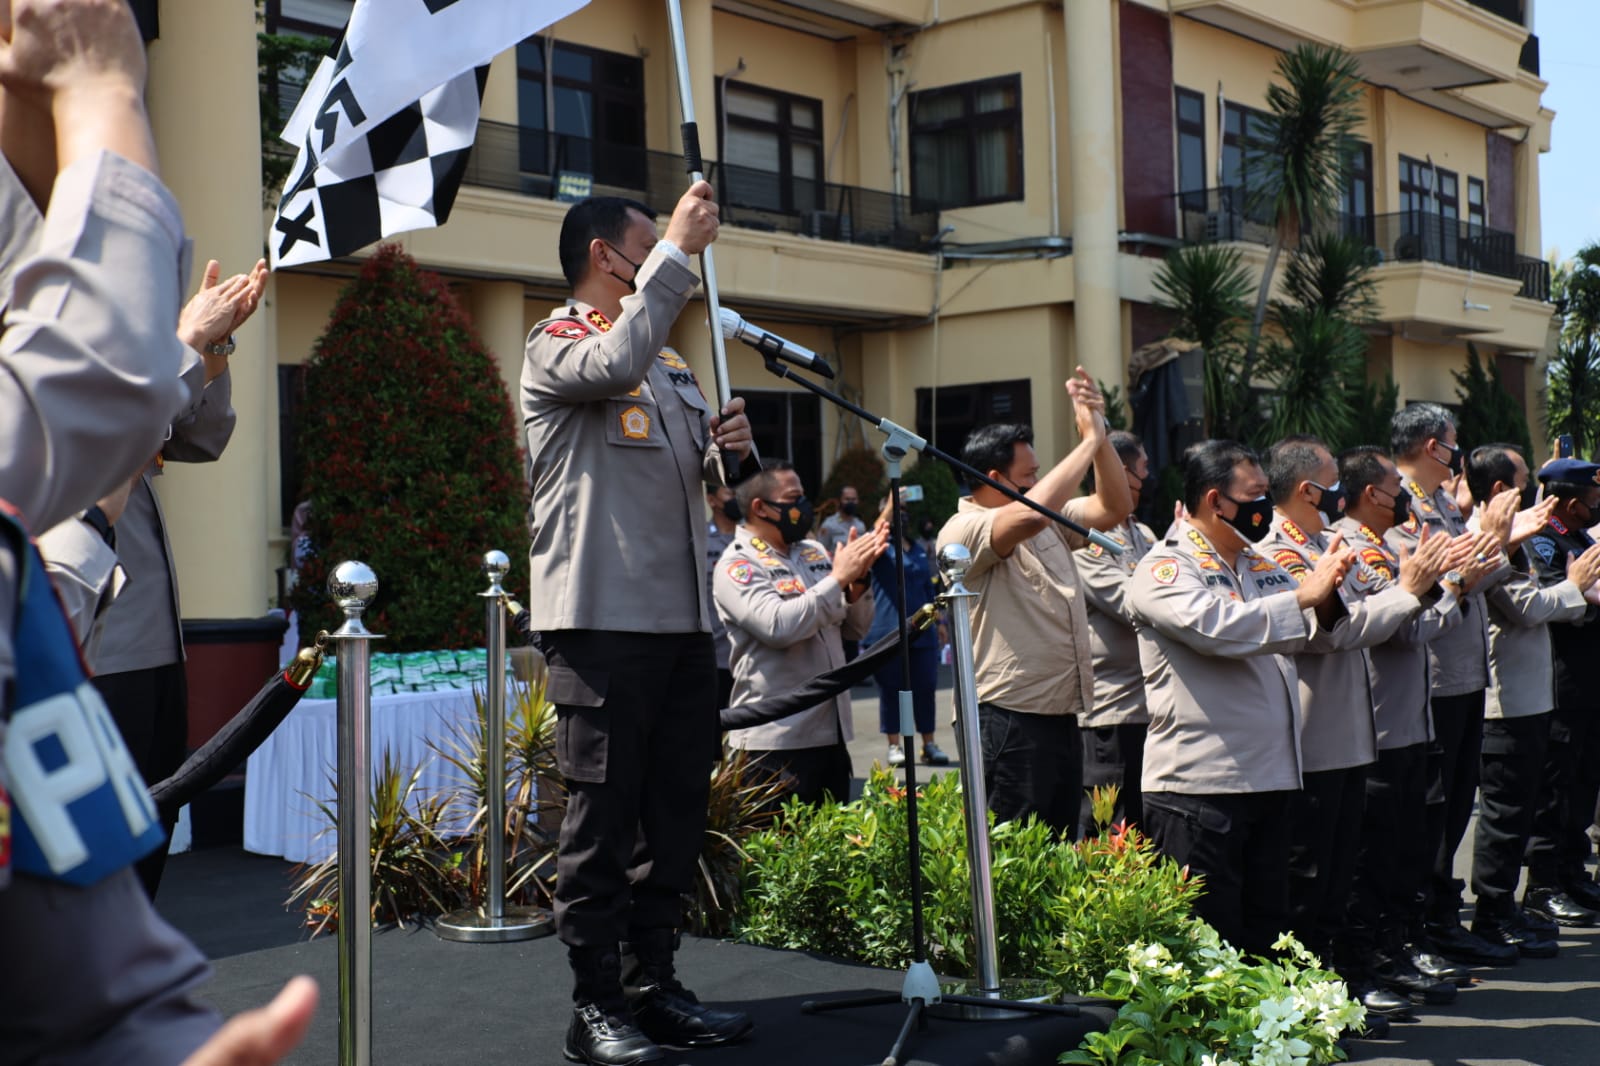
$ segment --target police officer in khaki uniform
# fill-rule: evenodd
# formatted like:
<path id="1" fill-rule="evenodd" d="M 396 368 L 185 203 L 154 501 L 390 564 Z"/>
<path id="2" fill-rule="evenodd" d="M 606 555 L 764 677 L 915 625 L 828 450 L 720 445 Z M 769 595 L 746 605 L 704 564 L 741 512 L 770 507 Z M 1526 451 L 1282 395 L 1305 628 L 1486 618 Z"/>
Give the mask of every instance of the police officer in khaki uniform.
<path id="1" fill-rule="evenodd" d="M 1334 650 L 1296 655 L 1301 714 L 1302 788 L 1291 799 L 1290 898 L 1292 927 L 1303 943 L 1343 974 L 1369 1011 L 1393 1017 L 1409 1013 L 1409 1001 L 1369 981 L 1360 960 L 1343 949 L 1348 897 L 1354 875 L 1367 773 L 1378 752 L 1367 648 L 1386 642 L 1424 607 L 1421 601 L 1444 571 L 1450 542 L 1442 537 L 1425 543 L 1396 582 L 1379 584 L 1377 575 L 1358 560 L 1339 589 L 1350 617 Z M 1269 448 L 1265 464 L 1275 508 L 1271 531 L 1258 548 L 1298 581 L 1308 575 L 1336 535 L 1328 529 L 1344 515 L 1344 495 L 1335 460 L 1321 440 L 1302 436 L 1283 439 Z M 1455 987 L 1449 984 L 1436 991 L 1436 997 L 1455 998 Z"/>
<path id="2" fill-rule="evenodd" d="M 1089 791 L 1098 786 L 1113 785 L 1118 789 L 1112 820 L 1142 823 L 1141 775 L 1145 737 L 1149 722 L 1137 638 L 1125 595 L 1127 581 L 1158 538 L 1131 512 L 1122 523 L 1106 532 L 1125 549 L 1117 556 L 1094 544 L 1076 551 L 1075 559 L 1086 602 L 1094 680 L 1093 704 L 1080 716 L 1084 754 L 1083 787 L 1085 791 L 1080 811 L 1080 830 L 1086 838 L 1096 831 Z M 1151 477 L 1148 457 L 1138 436 L 1125 431 L 1112 431 L 1108 439 L 1125 471 L 1134 511 L 1139 507 L 1142 487 Z"/>
<path id="3" fill-rule="evenodd" d="M 1437 987 L 1441 981 L 1460 983 L 1469 973 L 1425 948 L 1421 896 L 1432 858 L 1417 842 L 1425 833 L 1429 772 L 1427 748 L 1433 737 L 1427 644 L 1462 623 L 1460 598 L 1466 585 L 1494 565 L 1475 561 L 1476 541 L 1469 536 L 1441 538 L 1440 545 L 1448 545 L 1445 573 L 1422 598 L 1425 606 L 1384 643 L 1368 649 L 1367 664 L 1371 686 L 1377 750 L 1365 780 L 1358 850 L 1342 940 L 1346 957 L 1383 985 L 1411 998 L 1449 997 Z M 1358 555 L 1360 584 L 1374 595 L 1397 583 L 1406 571 L 1399 554 L 1383 535 L 1409 518 L 1411 504 L 1398 469 L 1381 449 L 1361 446 L 1339 456 L 1339 479 L 1345 493 L 1346 514 L 1335 526 Z"/>
<path id="4" fill-rule="evenodd" d="M 1438 776 L 1430 800 L 1425 847 L 1431 852 L 1433 865 L 1427 889 L 1427 936 L 1444 956 L 1467 964 L 1492 964 L 1505 961 L 1505 953 L 1475 937 L 1459 921 L 1462 885 L 1453 876 L 1454 856 L 1468 824 L 1476 791 L 1482 735 L 1484 692 L 1488 683 L 1488 629 L 1484 591 L 1511 573 L 1502 551 L 1509 537 L 1511 516 L 1503 505 L 1486 514 L 1483 529 L 1489 536 L 1481 555 L 1497 564 L 1485 578 L 1470 587 L 1461 603 L 1463 623 L 1429 644 L 1432 679 L 1431 705 L 1435 735 L 1432 753 Z M 1422 529 L 1455 537 L 1467 531 L 1466 522 L 1446 481 L 1463 470 L 1464 457 L 1456 441 L 1456 428 L 1450 415 L 1440 406 L 1419 402 L 1397 411 L 1391 422 L 1391 449 L 1411 501 L 1411 516 L 1405 524 L 1391 528 L 1385 537 L 1393 546 L 1415 551 Z"/>
<path id="5" fill-rule="evenodd" d="M 1554 924 L 1530 919 L 1516 903 L 1516 894 L 1540 786 L 1554 701 L 1554 681 L 1550 625 L 1581 619 L 1589 607 L 1584 595 L 1600 576 L 1600 545 L 1566 564 L 1566 579 L 1542 588 L 1525 545 L 1512 543 L 1510 557 L 1514 572 L 1487 592 L 1490 651 L 1478 807 L 1471 877 L 1475 904 L 1471 932 L 1491 943 L 1514 947 L 1523 958 L 1551 958 L 1559 953 Z M 1478 509 L 1510 488 L 1521 496 L 1531 483 L 1525 458 L 1513 448 L 1499 443 L 1474 449 L 1467 463 L 1466 480 Z M 1539 508 L 1546 520 L 1556 501 L 1551 496 Z"/>
<path id="6" fill-rule="evenodd" d="M 745 518 L 720 560 L 714 578 L 715 604 L 732 642 L 730 666 L 734 676 L 733 706 L 792 690 L 817 675 L 846 665 L 842 639 L 859 640 L 871 625 L 875 610 L 868 579 L 871 563 L 883 553 L 888 538 L 885 524 L 863 537 L 852 531 L 831 557 L 818 541 L 807 539 L 814 513 L 796 471 L 786 462 L 773 460 L 738 486 L 738 501 Z M 781 777 L 790 793 L 809 803 L 820 803 L 829 795 L 841 802 L 849 799 L 851 765 L 846 743 L 854 737 L 848 690 L 816 706 L 768 723 L 730 732 L 729 745 L 749 751 L 751 763 Z"/>
<path id="7" fill-rule="evenodd" d="M 1185 503 L 1188 513 L 1146 557 L 1129 583 L 1127 598 L 1136 619 L 1150 720 L 1143 772 L 1145 823 L 1160 850 L 1204 877 L 1207 887 L 1195 911 L 1242 951 L 1265 952 L 1288 925 L 1289 800 L 1301 783 L 1298 682 L 1292 654 L 1311 648 L 1331 646 L 1332 630 L 1348 621 L 1337 590 L 1354 558 L 1334 545 L 1299 582 L 1252 546 L 1269 532 L 1272 515 L 1267 480 L 1252 451 L 1232 441 L 1207 441 L 1192 448 L 1185 459 Z"/>
<path id="8" fill-rule="evenodd" d="M 575 298 L 533 329 L 528 340 L 521 389 L 531 501 L 531 623 L 549 663 L 548 694 L 558 711 L 557 754 L 569 796 L 558 849 L 555 919 L 575 972 L 575 1010 L 564 1053 L 575 1061 L 606 1064 L 656 1061 L 662 1053 L 657 1045 L 708 1046 L 738 1039 L 751 1028 L 747 1015 L 706 1009 L 677 980 L 673 968 L 681 896 L 690 886 L 705 830 L 710 769 L 719 751 L 715 662 L 703 565 L 706 552 L 703 482 L 720 483 L 751 451 L 750 427 L 737 398 L 716 418 L 691 369 L 665 342 L 697 282 L 688 260 L 717 236 L 717 209 L 710 186 L 700 181 L 680 199 L 661 241 L 647 206 L 618 198 L 593 198 L 572 206 L 563 223 L 559 254 Z M 630 1000 L 624 994 L 620 941 L 628 942 Z"/>

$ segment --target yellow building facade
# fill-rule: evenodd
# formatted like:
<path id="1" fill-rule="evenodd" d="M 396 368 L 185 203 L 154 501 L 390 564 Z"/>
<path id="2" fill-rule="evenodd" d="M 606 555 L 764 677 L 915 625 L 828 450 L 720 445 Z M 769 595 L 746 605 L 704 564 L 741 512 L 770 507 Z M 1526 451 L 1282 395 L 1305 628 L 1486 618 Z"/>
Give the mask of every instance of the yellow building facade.
<path id="1" fill-rule="evenodd" d="M 683 0 L 685 27 L 701 140 L 727 221 L 715 249 L 723 304 L 833 360 L 846 395 L 956 451 L 967 427 L 990 420 L 1029 420 L 1047 461 L 1071 447 L 1074 429 L 1062 382 L 1079 363 L 1104 382 L 1123 384 L 1130 351 L 1165 334 L 1151 279 L 1164 251 L 1185 239 L 1233 239 L 1257 267 L 1266 257 L 1216 197 L 1251 110 L 1263 108 L 1277 55 L 1303 40 L 1342 44 L 1359 57 L 1367 83 L 1360 137 L 1367 165 L 1349 203 L 1377 249 L 1381 323 L 1372 331 L 1369 370 L 1394 376 L 1405 400 L 1451 401 L 1468 340 L 1496 358 L 1513 391 L 1532 404 L 1552 312 L 1539 253 L 1538 161 L 1552 134 L 1521 0 Z M 418 261 L 448 278 L 515 392 L 525 334 L 565 296 L 555 248 L 565 205 L 550 196 L 561 173 L 669 211 L 683 185 L 676 77 L 664 5 L 656 0 L 591 0 L 590 5 L 492 64 L 476 152 L 448 225 L 397 238 Z M 168 467 L 162 485 L 187 618 L 253 617 L 272 605 L 293 493 L 282 427 L 295 380 L 356 260 L 279 271 L 233 356 L 236 436 L 218 464 Z M 270 232 L 258 170 L 256 10 L 243 0 L 160 0 L 148 94 L 165 176 L 183 206 L 197 254 L 238 270 L 261 255 Z M 845 447 L 877 439 L 763 369 L 754 351 L 729 345 L 731 389 L 750 398 L 765 454 L 790 454 L 817 481 Z M 267 0 L 264 29 L 279 33 L 330 33 L 343 23 L 349 0 Z M 1417 239 L 1403 218 L 1418 211 L 1476 226 L 1487 254 Z M 702 302 L 682 315 L 672 341 L 706 382 L 712 375 Z"/>

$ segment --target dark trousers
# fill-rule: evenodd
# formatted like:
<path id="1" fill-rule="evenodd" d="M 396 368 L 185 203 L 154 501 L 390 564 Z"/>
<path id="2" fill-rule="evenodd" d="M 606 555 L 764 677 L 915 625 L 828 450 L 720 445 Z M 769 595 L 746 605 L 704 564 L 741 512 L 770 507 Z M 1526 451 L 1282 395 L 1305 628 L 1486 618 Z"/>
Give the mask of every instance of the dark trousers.
<path id="1" fill-rule="evenodd" d="M 1347 906 L 1358 857 L 1368 766 L 1304 773 L 1302 790 L 1291 795 L 1289 866 L 1290 922 L 1299 940 L 1331 966 L 1345 926 Z"/>
<path id="2" fill-rule="evenodd" d="M 576 947 L 612 947 L 635 931 L 677 927 L 681 917 L 680 896 L 691 887 L 706 828 L 710 770 L 719 752 L 714 649 L 708 634 L 652 634 L 572 630 L 541 633 L 541 647 L 549 661 L 548 695 L 557 710 L 556 758 L 567 784 L 568 800 L 559 838 L 554 916 L 561 941 Z"/>
<path id="3" fill-rule="evenodd" d="M 1534 716 L 1484 720 L 1479 805 L 1473 850 L 1472 888 L 1480 907 L 1503 912 L 1514 900 L 1532 824 L 1549 734 L 1549 713 Z"/>
<path id="4" fill-rule="evenodd" d="M 1378 947 L 1398 944 L 1423 923 L 1418 901 L 1431 864 L 1431 855 L 1422 845 L 1426 815 L 1429 762 L 1425 743 L 1378 752 L 1377 761 L 1369 768 L 1364 784 L 1354 879 L 1351 888 L 1344 940 L 1353 958 L 1364 955 Z"/>
<path id="5" fill-rule="evenodd" d="M 1432 868 L 1427 885 L 1427 918 L 1448 925 L 1458 922 L 1463 884 L 1454 877 L 1454 859 L 1470 820 L 1477 790 L 1484 716 L 1484 692 L 1480 690 L 1459 695 L 1432 698 L 1437 774 L 1435 791 L 1430 792 L 1426 842 L 1432 857 Z"/>
<path id="6" fill-rule="evenodd" d="M 1526 855 L 1530 887 L 1558 888 L 1586 877 L 1584 863 L 1590 851 L 1586 830 L 1595 809 L 1600 755 L 1600 708 L 1557 708 L 1549 718 L 1548 742 Z"/>
<path id="7" fill-rule="evenodd" d="M 1083 753 L 1083 796 L 1080 806 L 1080 829 L 1084 837 L 1092 837 L 1097 831 L 1092 812 L 1090 789 L 1113 784 L 1118 790 L 1111 823 L 1125 822 L 1142 825 L 1142 760 L 1149 726 L 1145 723 L 1124 723 L 1081 730 Z"/>
<path id="8" fill-rule="evenodd" d="M 791 795 L 808 804 L 820 804 L 830 797 L 842 803 L 849 801 L 852 776 L 852 766 L 848 750 L 843 740 L 830 745 L 797 749 L 767 750 L 747 750 L 749 766 L 773 774 L 785 785 L 786 793 L 774 802 L 779 805 Z"/>
<path id="9" fill-rule="evenodd" d="M 1074 835 L 1082 791 L 1082 746 L 1077 720 L 1073 715 L 1040 715 L 1013 711 L 987 703 L 978 704 L 983 770 L 989 808 L 1000 823 L 1035 815 L 1062 836 Z"/>
<path id="10" fill-rule="evenodd" d="M 1254 793 L 1199 795 L 1150 791 L 1144 794 L 1145 824 L 1159 850 L 1204 879 L 1204 890 L 1195 905 L 1194 914 L 1212 925 L 1220 935 L 1242 951 L 1272 955 L 1271 945 L 1289 926 L 1288 854 L 1292 792 L 1277 791 Z"/>
<path id="11" fill-rule="evenodd" d="M 719 710 L 728 708 L 731 704 L 731 697 L 733 685 L 733 678 L 730 669 L 718 667 L 717 672 L 717 706 Z"/>
<path id="12" fill-rule="evenodd" d="M 181 766 L 187 754 L 187 685 L 184 665 L 180 662 L 157 667 L 98 676 L 92 679 L 118 728 L 139 773 L 150 786 L 163 781 Z M 166 863 L 168 848 L 166 842 L 136 864 L 136 873 L 148 896 L 154 900 Z M 176 813 L 162 817 L 166 841 L 170 840 L 176 821 Z"/>
<path id="13" fill-rule="evenodd" d="M 926 646 L 913 646 L 910 655 L 911 688 L 914 720 L 917 733 L 921 735 L 933 734 L 936 727 L 936 692 L 939 649 L 936 644 L 931 643 Z M 902 687 L 902 664 L 900 658 L 894 658 L 879 668 L 874 675 L 879 691 L 880 734 L 902 734 L 898 697 Z"/>

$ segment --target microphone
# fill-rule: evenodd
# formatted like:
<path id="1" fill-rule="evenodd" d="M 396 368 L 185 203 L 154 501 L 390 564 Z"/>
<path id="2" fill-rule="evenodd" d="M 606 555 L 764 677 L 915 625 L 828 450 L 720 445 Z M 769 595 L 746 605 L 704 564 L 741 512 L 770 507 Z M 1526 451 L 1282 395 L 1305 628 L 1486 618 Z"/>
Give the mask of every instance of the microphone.
<path id="1" fill-rule="evenodd" d="M 809 350 L 749 322 L 736 312 L 723 306 L 720 310 L 721 330 L 725 337 L 739 340 L 761 352 L 765 357 L 780 359 L 807 370 L 813 371 L 831 379 L 835 376 L 834 371 L 824 359 Z"/>

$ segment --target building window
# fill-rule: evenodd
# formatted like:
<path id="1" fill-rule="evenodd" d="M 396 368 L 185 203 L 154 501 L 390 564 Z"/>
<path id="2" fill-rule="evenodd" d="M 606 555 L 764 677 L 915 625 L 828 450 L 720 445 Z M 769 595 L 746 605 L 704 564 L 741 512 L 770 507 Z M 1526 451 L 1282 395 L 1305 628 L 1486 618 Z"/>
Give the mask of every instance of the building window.
<path id="1" fill-rule="evenodd" d="M 1370 244 L 1374 238 L 1372 218 L 1373 206 L 1372 150 L 1370 144 L 1354 140 L 1347 155 L 1344 182 L 1340 203 L 1341 225 L 1347 235 L 1357 237 Z"/>
<path id="2" fill-rule="evenodd" d="M 821 101 L 719 78 L 719 156 L 730 168 L 720 190 L 731 205 L 790 213 L 820 210 L 824 206 L 823 185 L 824 164 Z"/>
<path id="3" fill-rule="evenodd" d="M 1483 179 L 1468 177 L 1467 182 L 1467 220 L 1473 233 L 1481 234 L 1486 225 L 1486 201 L 1485 184 Z"/>
<path id="4" fill-rule="evenodd" d="M 823 480 L 822 459 L 822 424 L 819 398 L 808 393 L 786 390 L 740 390 L 746 402 L 745 411 L 753 428 L 752 434 L 758 454 L 766 458 L 782 458 L 792 462 L 806 492 L 815 494 L 820 490 Z"/>
<path id="5" fill-rule="evenodd" d="M 916 210 L 942 209 L 1018 200 L 1023 196 L 1020 74 L 910 93 L 911 168 L 912 196 Z"/>
<path id="6" fill-rule="evenodd" d="M 1429 162 L 1401 155 L 1399 159 L 1399 183 L 1400 207 L 1403 212 L 1433 214 L 1452 219 L 1459 217 L 1459 191 L 1458 176 L 1455 172 L 1435 166 Z"/>
<path id="7" fill-rule="evenodd" d="M 1012 423 L 1031 424 L 1031 383 L 1027 378 L 964 385 L 942 386 L 937 389 L 937 417 L 934 412 L 935 390 L 921 387 L 916 390 L 916 433 L 946 450 L 958 454 L 970 433 L 976 428 L 995 423 Z"/>
<path id="8" fill-rule="evenodd" d="M 346 25 L 354 5 L 354 0 L 266 0 L 263 12 L 266 32 L 270 34 L 292 34 L 333 37 L 338 35 Z"/>
<path id="9" fill-rule="evenodd" d="M 1253 174 L 1248 173 L 1247 158 L 1257 152 L 1265 151 L 1270 144 L 1270 113 L 1232 103 L 1226 103 L 1224 109 L 1224 123 L 1221 153 L 1222 185 L 1248 192 L 1250 187 L 1258 183 Z"/>
<path id="10" fill-rule="evenodd" d="M 646 186 L 643 61 L 638 57 L 604 51 L 534 36 L 517 45 L 519 152 L 521 170 L 549 176 L 564 171 L 591 175 L 596 184 L 642 191 Z M 546 95 L 547 85 L 553 90 L 553 127 Z"/>
<path id="11" fill-rule="evenodd" d="M 1177 165 L 1178 193 L 1202 190 L 1207 187 L 1205 140 L 1205 97 L 1197 92 L 1179 87 L 1175 91 L 1175 121 L 1177 148 Z"/>

